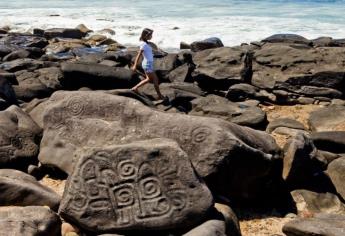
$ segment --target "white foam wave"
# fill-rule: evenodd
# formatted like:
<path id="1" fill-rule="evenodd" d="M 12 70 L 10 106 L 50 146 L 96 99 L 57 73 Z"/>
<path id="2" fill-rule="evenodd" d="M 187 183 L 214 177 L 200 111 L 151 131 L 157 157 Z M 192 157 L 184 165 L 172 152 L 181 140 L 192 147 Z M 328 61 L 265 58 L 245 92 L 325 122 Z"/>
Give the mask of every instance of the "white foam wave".
<path id="1" fill-rule="evenodd" d="M 9 25 L 13 31 L 31 31 L 35 28 L 40 28 L 45 29 L 55 27 L 74 27 L 82 23 L 95 31 L 97 31 L 107 28 L 115 30 L 116 35 L 110 37 L 125 45 L 138 45 L 138 39 L 142 28 L 149 27 L 155 30 L 153 41 L 158 44 L 161 48 L 170 49 L 178 49 L 181 41 L 189 43 L 210 37 L 219 37 L 225 45 L 231 46 L 258 40 L 262 39 L 276 33 L 294 33 L 302 35 L 308 38 L 314 38 L 322 36 L 330 36 L 336 38 L 345 38 L 345 17 L 332 21 L 328 15 L 328 20 L 325 21 L 317 17 L 313 18 L 302 17 L 297 15 L 305 16 L 306 12 L 302 13 L 293 9 L 285 9 L 286 13 L 281 16 L 278 14 L 263 14 L 259 11 L 255 14 L 234 14 L 237 12 L 230 12 L 227 16 L 220 8 L 212 8 L 212 13 L 204 16 L 183 16 L 175 14 L 169 16 L 159 15 L 151 17 L 146 13 L 144 14 L 139 8 L 118 6 L 114 6 L 106 8 L 102 7 L 97 8 L 88 6 L 81 8 L 34 8 L 0 9 L 0 15 L 1 19 L 0 26 Z M 334 15 L 338 16 L 339 11 L 335 11 Z M 326 8 L 322 11 L 330 10 Z"/>

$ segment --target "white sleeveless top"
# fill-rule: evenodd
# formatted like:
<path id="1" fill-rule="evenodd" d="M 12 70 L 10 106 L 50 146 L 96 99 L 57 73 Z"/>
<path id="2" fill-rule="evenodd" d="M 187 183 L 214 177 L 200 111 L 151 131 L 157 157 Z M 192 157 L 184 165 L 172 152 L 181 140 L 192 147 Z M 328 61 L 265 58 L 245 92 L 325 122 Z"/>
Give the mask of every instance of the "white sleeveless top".
<path id="1" fill-rule="evenodd" d="M 145 60 L 149 62 L 153 62 L 153 55 L 152 48 L 148 43 L 144 42 L 140 45 L 140 50 L 143 50 L 144 61 Z"/>

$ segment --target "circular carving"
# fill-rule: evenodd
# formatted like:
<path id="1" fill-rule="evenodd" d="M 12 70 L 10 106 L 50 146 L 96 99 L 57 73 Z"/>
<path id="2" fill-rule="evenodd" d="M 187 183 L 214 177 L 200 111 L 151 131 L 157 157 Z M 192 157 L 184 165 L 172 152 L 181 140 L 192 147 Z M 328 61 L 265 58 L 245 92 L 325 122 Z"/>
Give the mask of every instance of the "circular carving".
<path id="1" fill-rule="evenodd" d="M 122 187 L 121 188 L 116 190 L 115 193 L 115 199 L 116 197 L 118 207 L 123 207 L 133 205 L 135 200 L 134 198 L 134 194 L 133 189 L 130 185 L 126 185 Z"/>
<path id="2" fill-rule="evenodd" d="M 205 141 L 209 136 L 211 134 L 211 130 L 210 128 L 205 126 L 195 128 L 192 132 L 192 142 L 195 143 L 201 143 Z"/>
<path id="3" fill-rule="evenodd" d="M 172 205 L 177 209 L 181 209 L 185 208 L 186 204 L 187 196 L 184 192 L 178 191 L 173 191 L 168 194 Z"/>
<path id="4" fill-rule="evenodd" d="M 78 97 L 74 97 L 67 102 L 67 109 L 68 113 L 72 116 L 77 116 L 81 115 L 84 111 L 85 108 L 84 105 L 86 102 L 84 98 L 76 96 Z"/>
<path id="5" fill-rule="evenodd" d="M 86 204 L 87 200 L 86 202 L 86 197 L 83 195 L 77 193 L 74 197 L 73 199 L 73 203 L 76 208 L 83 208 Z"/>
<path id="6" fill-rule="evenodd" d="M 150 177 L 145 179 L 140 182 L 140 188 L 142 196 L 145 199 L 151 199 L 157 197 L 161 195 L 161 188 L 158 180 L 154 178 Z"/>
<path id="7" fill-rule="evenodd" d="M 137 173 L 137 169 L 133 162 L 130 161 L 130 160 L 127 160 L 119 162 L 118 166 L 117 166 L 120 177 L 125 178 L 133 178 L 135 177 Z"/>

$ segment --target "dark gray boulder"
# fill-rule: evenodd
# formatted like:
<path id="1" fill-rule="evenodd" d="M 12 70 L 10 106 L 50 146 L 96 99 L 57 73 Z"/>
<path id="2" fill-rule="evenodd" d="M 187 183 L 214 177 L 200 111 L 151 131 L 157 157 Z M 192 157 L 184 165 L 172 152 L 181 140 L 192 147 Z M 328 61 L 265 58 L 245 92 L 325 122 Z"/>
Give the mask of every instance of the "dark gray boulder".
<path id="1" fill-rule="evenodd" d="M 249 106 L 244 104 L 231 102 L 227 99 L 219 96 L 213 95 L 208 95 L 208 96 L 195 99 L 191 102 L 192 104 L 192 111 L 188 114 L 195 115 L 212 117 L 221 118 L 227 121 L 232 122 L 237 124 L 254 128 L 263 128 L 267 123 L 266 113 L 256 106 Z"/>
<path id="2" fill-rule="evenodd" d="M 12 207 L 0 208 L 0 235 L 23 236 L 41 236 L 45 235 L 54 236 L 60 236 L 61 226 L 61 221 L 58 215 L 49 209 L 45 207 L 31 206 L 26 207 Z"/>
<path id="3" fill-rule="evenodd" d="M 192 74 L 194 80 L 198 83 L 200 87 L 206 90 L 222 90 L 227 91 L 231 85 L 245 82 L 249 72 L 251 72 L 251 65 L 246 59 L 249 55 L 245 49 L 240 47 L 223 47 L 221 48 L 209 49 L 198 52 L 194 54 L 193 59 L 194 63 L 196 64 L 196 68 Z"/>
<path id="4" fill-rule="evenodd" d="M 85 229 L 99 233 L 106 232 L 113 232 L 117 230 L 155 230 L 184 228 L 196 224 L 207 215 L 213 204 L 212 194 L 195 173 L 187 156 L 173 140 L 155 139 L 122 145 L 82 151 L 73 171 L 68 180 L 59 211 L 61 216 L 74 222 Z"/>
<path id="5" fill-rule="evenodd" d="M 170 53 L 172 54 L 167 54 L 166 56 L 159 58 L 155 58 L 154 63 L 154 69 L 158 77 L 162 80 L 162 79 L 167 80 L 170 71 L 171 71 L 181 64 L 182 63 L 178 60 L 178 56 L 179 55 L 175 54 Z"/>
<path id="6" fill-rule="evenodd" d="M 0 110 L 4 110 L 5 109 L 11 105 L 17 105 L 18 103 L 17 98 L 12 85 L 8 80 L 0 75 L 0 98 L 3 99 L 4 102 L 1 104 L 0 102 Z"/>
<path id="7" fill-rule="evenodd" d="M 343 199 L 344 201 L 345 199 L 345 183 L 344 185 L 345 177 L 345 157 L 341 157 L 333 161 L 329 164 L 326 172 L 327 174 L 330 178 L 337 191 Z"/>
<path id="8" fill-rule="evenodd" d="M 322 171 L 326 168 L 324 163 L 318 159 L 317 151 L 311 139 L 303 134 L 298 134 L 294 137 L 290 138 L 284 147 L 284 152 L 283 177 L 287 184 L 290 189 L 310 189 L 314 187 L 320 190 L 324 190 L 330 186 L 323 186 L 320 180 L 317 181 L 318 178 L 324 178 Z"/>
<path id="9" fill-rule="evenodd" d="M 58 91 L 53 94 L 48 101 L 41 103 L 31 113 L 38 109 L 44 111 L 40 113 L 43 118 L 36 117 L 37 120 L 43 120 L 44 132 L 40 150 L 39 159 L 43 164 L 56 166 L 68 173 L 72 172 L 75 160 L 73 156 L 80 149 L 86 147 L 120 144 L 152 138 L 167 138 L 175 140 L 188 155 L 198 174 L 204 177 L 212 175 L 217 176 L 222 172 L 232 174 L 226 178 L 221 178 L 217 183 L 224 189 L 231 192 L 233 186 L 242 186 L 236 195 L 252 197 L 256 194 L 265 193 L 264 187 L 259 186 L 268 179 L 275 179 L 276 163 L 282 163 L 278 152 L 280 151 L 273 138 L 267 134 L 234 124 L 220 119 L 158 112 L 145 106 L 138 101 L 128 98 L 97 92 L 86 91 L 74 92 L 66 92 Z M 232 173 L 229 170 L 229 166 L 239 170 Z M 237 178 L 243 180 L 238 183 Z M 246 164 L 252 162 L 250 166 Z M 258 186 L 254 188 L 250 185 Z"/>
<path id="10" fill-rule="evenodd" d="M 42 98 L 48 97 L 55 91 L 63 88 L 60 81 L 62 80 L 63 74 L 60 68 L 56 67 L 47 67 L 49 68 L 44 68 L 36 70 L 32 72 L 26 70 L 22 71 L 16 72 L 16 77 L 18 81 L 18 85 L 13 86 L 18 99 L 25 101 L 30 101 L 35 98 L 39 99 Z"/>
<path id="11" fill-rule="evenodd" d="M 192 108 L 192 101 L 195 99 L 200 97 L 204 95 L 204 93 L 197 85 L 189 83 L 177 82 L 173 83 L 164 83 L 160 85 L 160 89 L 162 93 L 168 99 L 160 105 L 156 106 L 157 109 L 170 112 L 176 112 L 180 111 L 181 112 L 188 113 Z M 152 84 L 149 84 L 142 87 L 141 93 L 153 100 L 158 96 Z"/>
<path id="12" fill-rule="evenodd" d="M 326 151 L 336 153 L 345 153 L 345 131 L 327 131 L 323 132 L 315 132 L 311 134 L 311 137 L 314 143 L 317 148 Z"/>
<path id="13" fill-rule="evenodd" d="M 25 49 L 34 48 L 38 48 L 42 49 L 48 45 L 48 41 L 45 38 L 38 36 L 30 34 L 15 33 L 11 33 L 0 39 L 0 45 L 8 45 L 14 49 L 21 49 L 19 48 Z M 12 50 L 10 51 L 14 51 L 16 50 Z"/>
<path id="14" fill-rule="evenodd" d="M 13 105 L 3 111 L 0 111 L 0 168 L 7 168 L 22 169 L 26 170 L 28 165 L 37 162 L 37 157 L 39 149 L 39 145 L 40 139 L 42 132 L 41 128 L 33 121 L 29 115 L 24 112 L 18 107 Z"/>
<path id="15" fill-rule="evenodd" d="M 253 58 L 253 75 L 251 81 L 254 86 L 261 88 L 272 90 L 283 90 L 293 94 L 293 96 L 320 97 L 336 98 L 341 97 L 344 92 L 343 86 L 344 80 L 345 67 L 337 58 L 344 58 L 345 48 L 334 48 L 330 47 L 324 48 L 313 48 L 301 45 L 276 43 L 267 43 L 254 53 Z"/>
<path id="16" fill-rule="evenodd" d="M 30 52 L 26 50 L 22 49 L 17 50 L 10 53 L 3 58 L 3 61 L 9 61 L 21 58 L 28 58 L 30 56 Z"/>
<path id="17" fill-rule="evenodd" d="M 313 235 L 322 236 L 343 236 L 345 231 L 345 215 L 325 214 L 318 214 L 311 218 L 298 218 L 284 225 L 283 232 L 288 236 L 315 236 Z"/>
<path id="18" fill-rule="evenodd" d="M 262 42 L 273 43 L 292 43 L 310 45 L 308 46 L 312 45 L 312 41 L 307 39 L 302 36 L 294 34 L 276 34 L 262 40 Z"/>
<path id="19" fill-rule="evenodd" d="M 53 62 L 47 62 L 33 59 L 27 58 L 20 58 L 22 59 L 18 59 L 0 64 L 0 69 L 10 72 L 16 72 L 22 70 L 30 70 L 32 71 L 41 68 L 54 66 L 58 66 L 58 64 Z"/>
<path id="20" fill-rule="evenodd" d="M 80 39 L 86 35 L 86 33 L 81 31 L 80 29 L 74 28 L 50 28 L 52 29 L 48 29 L 44 30 L 44 37 L 48 39 L 57 38 L 57 37 L 62 38 L 67 38 Z"/>
<path id="21" fill-rule="evenodd" d="M 204 50 L 214 48 L 224 47 L 223 43 L 222 42 L 219 38 L 215 37 L 211 37 L 204 40 L 198 41 L 193 42 L 190 46 L 192 51 L 194 51 L 195 52 Z"/>
<path id="22" fill-rule="evenodd" d="M 61 81 L 62 86 L 66 88 L 73 89 L 77 89 L 83 87 L 88 87 L 94 89 L 111 89 L 130 88 L 140 81 L 137 75 L 132 71 L 128 69 L 122 68 L 116 68 L 108 66 L 95 63 L 81 63 L 67 62 L 60 65 L 64 75 Z"/>
<path id="23" fill-rule="evenodd" d="M 243 101 L 247 99 L 256 99 L 261 101 L 268 100 L 268 97 L 261 93 L 259 88 L 256 87 L 252 85 L 244 83 L 239 83 L 241 84 L 236 84 L 231 86 L 227 92 L 226 94 L 226 98 L 227 98 L 231 101 Z"/>
<path id="24" fill-rule="evenodd" d="M 57 210 L 60 203 L 61 197 L 56 193 L 52 190 L 47 187 L 42 185 L 33 177 L 20 171 L 8 169 L 0 169 L 0 189 L 1 193 L 0 198 L 0 205 L 5 206 L 47 206 L 54 210 Z"/>

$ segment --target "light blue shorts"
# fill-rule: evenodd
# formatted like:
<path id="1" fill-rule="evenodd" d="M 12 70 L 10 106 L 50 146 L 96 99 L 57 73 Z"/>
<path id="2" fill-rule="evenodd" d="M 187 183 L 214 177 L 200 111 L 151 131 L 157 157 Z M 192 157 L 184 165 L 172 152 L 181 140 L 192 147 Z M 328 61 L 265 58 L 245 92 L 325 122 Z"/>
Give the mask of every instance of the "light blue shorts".
<path id="1" fill-rule="evenodd" d="M 145 59 L 142 63 L 142 67 L 145 72 L 146 73 L 150 73 L 154 72 L 154 70 L 153 61 L 145 61 Z"/>

